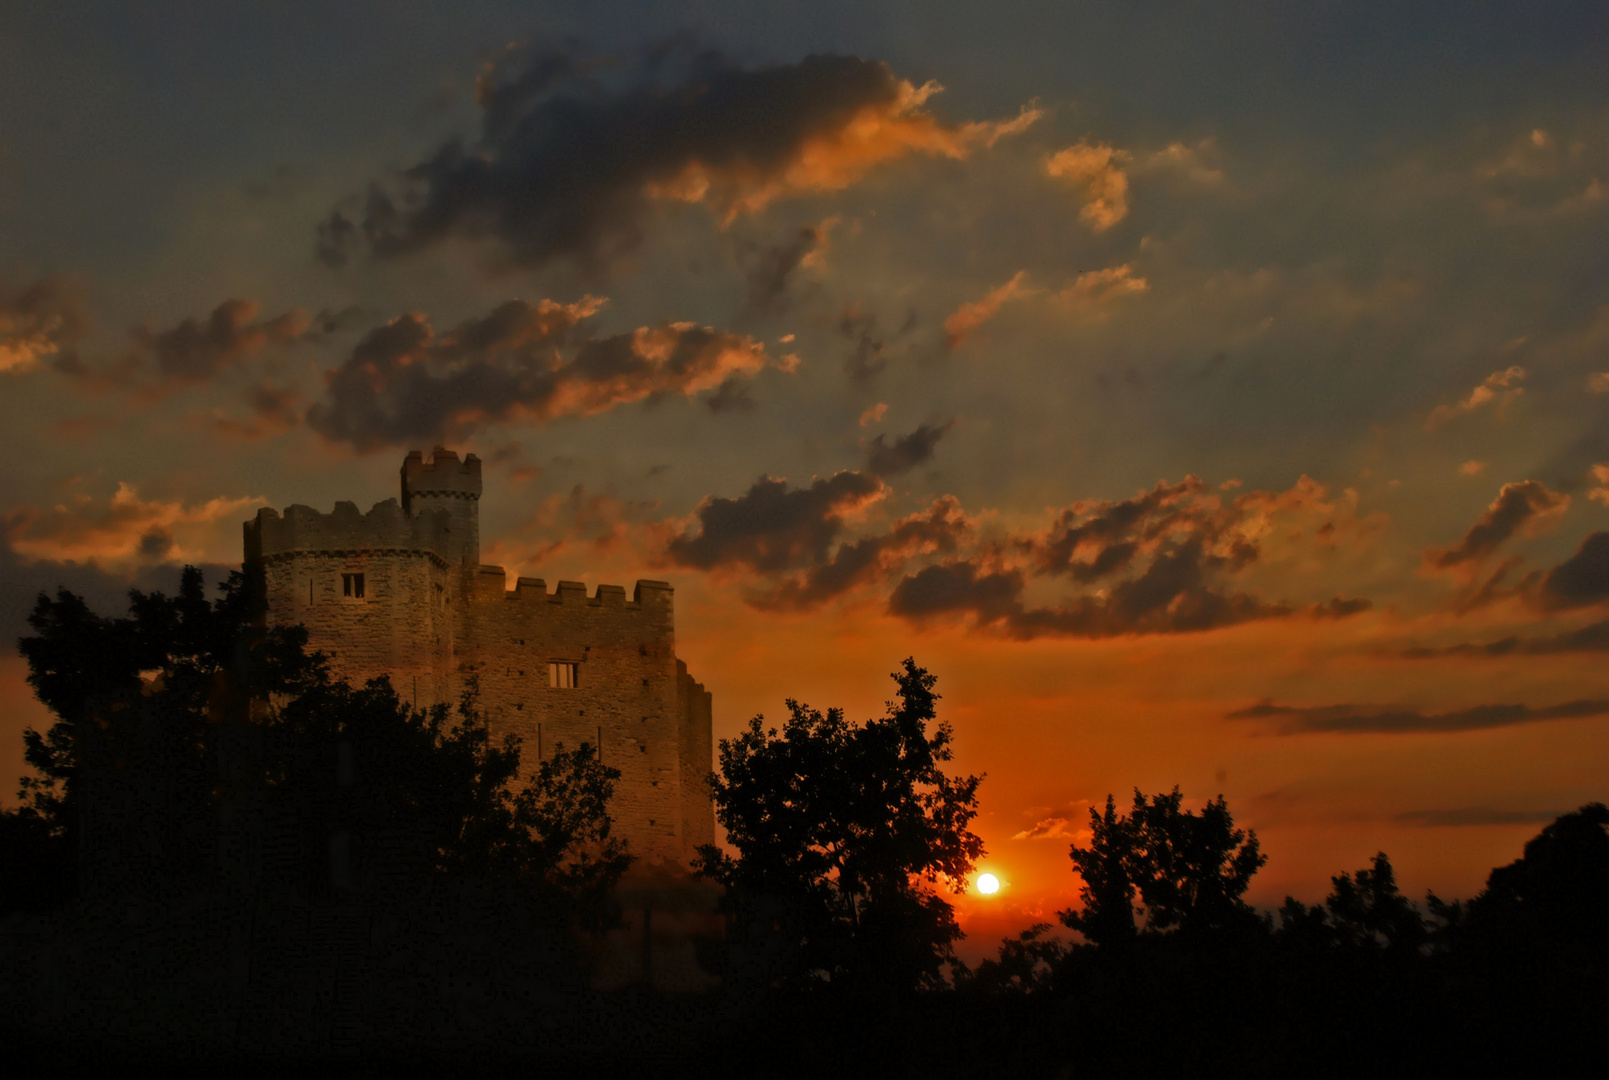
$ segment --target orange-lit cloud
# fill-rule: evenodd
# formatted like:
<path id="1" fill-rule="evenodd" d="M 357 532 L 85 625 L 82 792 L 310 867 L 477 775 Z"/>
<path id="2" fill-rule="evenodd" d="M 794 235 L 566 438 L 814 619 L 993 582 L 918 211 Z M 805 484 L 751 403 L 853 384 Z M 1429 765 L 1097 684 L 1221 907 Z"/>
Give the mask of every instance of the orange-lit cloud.
<path id="1" fill-rule="evenodd" d="M 979 147 L 991 147 L 1001 138 L 1025 131 L 1042 113 L 1028 106 L 1010 120 L 944 125 L 922 107 L 943 88 L 931 81 L 919 87 L 905 80 L 893 80 L 892 94 L 864 106 L 801 141 L 789 160 L 767 166 L 739 158 L 720 161 L 692 158 L 676 175 L 664 181 L 649 181 L 643 190 L 650 198 L 709 204 L 725 225 L 785 197 L 844 190 L 879 165 L 913 154 L 963 159 Z"/>
<path id="2" fill-rule="evenodd" d="M 634 69 L 617 65 L 613 80 L 597 65 L 568 54 L 508 52 L 483 72 L 476 86 L 483 130 L 473 147 L 454 140 L 407 172 L 405 193 L 373 187 L 358 219 L 336 209 L 319 228 L 318 254 L 328 265 L 343 265 L 361 245 L 382 259 L 413 252 L 458 234 L 496 239 L 513 262 L 530 266 L 561 257 L 600 263 L 637 245 L 655 203 L 682 202 L 706 205 L 723 225 L 787 197 L 841 191 L 880 166 L 914 155 L 960 159 L 1030 127 L 1041 115 L 1032 105 L 1006 120 L 945 124 L 925 108 L 940 86 L 900 79 L 882 62 L 853 57 L 813 55 L 795 64 L 749 70 L 707 51 L 685 58 L 663 49 Z"/>
<path id="3" fill-rule="evenodd" d="M 28 561 L 89 562 L 105 567 L 120 567 L 161 562 L 239 561 L 239 523 L 248 509 L 264 502 L 259 498 L 215 498 L 202 504 L 142 499 L 133 486 L 123 482 L 107 503 L 99 504 L 88 498 L 48 508 L 23 508 L 12 512 L 5 521 L 6 538 L 12 551 Z"/>
<path id="4" fill-rule="evenodd" d="M 1460 415 L 1468 413 L 1490 405 L 1500 409 L 1513 399 L 1524 393 L 1524 388 L 1520 385 L 1527 373 L 1523 367 L 1516 365 L 1490 375 L 1477 386 L 1464 398 L 1455 404 L 1439 406 L 1430 413 L 1426 422 L 1427 429 L 1433 429 Z"/>
<path id="5" fill-rule="evenodd" d="M 593 337 L 587 324 L 605 302 L 589 296 L 574 303 L 508 301 L 481 319 L 472 319 L 438 336 L 422 314 L 410 313 L 371 331 L 357 344 L 344 365 L 327 376 L 326 398 L 308 410 L 308 424 L 327 438 L 367 451 L 389 444 L 436 438 L 461 438 L 483 424 L 520 420 L 543 422 L 562 415 L 590 415 L 658 394 L 696 395 L 758 372 L 768 362 L 764 346 L 755 339 L 685 322 L 673 322 L 601 338 Z"/>
<path id="6" fill-rule="evenodd" d="M 1085 202 L 1079 216 L 1096 232 L 1105 231 L 1120 222 L 1128 213 L 1128 178 L 1125 167 L 1132 157 L 1128 152 L 1104 144 L 1082 141 L 1045 157 L 1042 164 L 1047 175 L 1066 183 L 1077 191 Z"/>
<path id="7" fill-rule="evenodd" d="M 1488 462 L 1473 459 L 1463 462 L 1460 466 L 1458 471 L 1460 475 L 1467 476 L 1477 476 L 1484 472 L 1488 466 Z"/>
<path id="8" fill-rule="evenodd" d="M 1589 488 L 1588 497 L 1609 507 L 1609 463 L 1600 463 L 1592 466 L 1589 472 L 1590 481 L 1597 486 Z"/>
<path id="9" fill-rule="evenodd" d="M 948 348 L 953 349 L 959 346 L 969 335 L 995 316 L 1007 301 L 1025 293 L 1023 285 L 1027 275 L 1027 271 L 1019 271 L 1007 282 L 991 290 L 982 299 L 961 304 L 943 323 Z"/>
<path id="10" fill-rule="evenodd" d="M 1609 372 L 1590 374 L 1587 381 L 1588 391 L 1597 394 L 1609 393 Z"/>
<path id="11" fill-rule="evenodd" d="M 887 403 L 879 402 L 865 410 L 859 418 L 859 426 L 864 428 L 872 424 L 880 422 L 886 414 L 888 409 Z"/>
<path id="12" fill-rule="evenodd" d="M 1218 185 L 1224 181 L 1223 170 L 1212 163 L 1218 158 L 1215 140 L 1209 138 L 1200 141 L 1191 147 L 1179 142 L 1172 142 L 1162 150 L 1143 155 L 1135 165 L 1136 171 L 1155 172 L 1172 172 L 1204 185 Z"/>
<path id="13" fill-rule="evenodd" d="M 84 334 L 87 324 L 81 291 L 71 280 L 48 275 L 22 290 L 12 290 L 0 285 L 0 374 L 19 373 L 34 367 L 43 359 L 67 355 Z"/>
<path id="14" fill-rule="evenodd" d="M 1143 277 L 1135 276 L 1129 263 L 1082 273 L 1058 293 L 1056 298 L 1065 305 L 1082 310 L 1100 310 L 1109 302 L 1120 297 L 1137 295 L 1148 290 L 1148 281 Z"/>
<path id="15" fill-rule="evenodd" d="M 1528 480 L 1503 485 L 1498 495 L 1457 544 L 1450 548 L 1436 548 L 1426 553 L 1426 565 L 1433 570 L 1469 573 L 1515 535 L 1532 535 L 1557 523 L 1572 502 L 1568 495 L 1552 491 L 1540 481 Z"/>

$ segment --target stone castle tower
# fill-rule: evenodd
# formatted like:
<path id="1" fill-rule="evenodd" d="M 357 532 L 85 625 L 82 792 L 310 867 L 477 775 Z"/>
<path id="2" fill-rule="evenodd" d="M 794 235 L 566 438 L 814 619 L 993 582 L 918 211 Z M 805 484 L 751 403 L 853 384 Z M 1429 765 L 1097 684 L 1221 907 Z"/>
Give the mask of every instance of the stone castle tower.
<path id="1" fill-rule="evenodd" d="M 332 514 L 293 504 L 282 514 L 265 508 L 244 525 L 245 561 L 261 567 L 272 622 L 307 626 L 311 647 L 329 654 L 335 673 L 355 683 L 386 674 L 401 696 L 421 708 L 440 702 L 454 704 L 473 675 L 493 740 L 511 732 L 522 737 L 522 771 L 528 776 L 557 746 L 596 745 L 604 763 L 622 772 L 610 808 L 617 834 L 627 839 L 634 855 L 686 863 L 698 844 L 714 843 L 714 811 L 706 778 L 712 765 L 711 696 L 675 656 L 672 587 L 663 581 L 639 580 L 629 600 L 622 586 L 600 585 L 590 598 L 581 583 L 560 581 L 551 595 L 541 578 L 520 578 L 509 592 L 503 568 L 479 564 L 478 504 L 482 489 L 480 459 L 437 448 L 428 462 L 418 450 L 407 455 L 401 469 L 401 500 L 380 501 L 365 515 L 352 502 L 338 502 Z"/>

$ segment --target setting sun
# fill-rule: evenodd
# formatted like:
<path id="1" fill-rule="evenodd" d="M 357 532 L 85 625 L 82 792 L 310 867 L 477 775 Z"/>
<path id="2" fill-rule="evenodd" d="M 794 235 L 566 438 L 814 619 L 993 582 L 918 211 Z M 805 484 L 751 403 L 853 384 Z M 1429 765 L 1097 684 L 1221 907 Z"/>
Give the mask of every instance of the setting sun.
<path id="1" fill-rule="evenodd" d="M 985 895 L 991 895 L 997 893 L 1000 887 L 999 879 L 991 873 L 982 873 L 977 879 L 976 884 L 979 892 Z"/>

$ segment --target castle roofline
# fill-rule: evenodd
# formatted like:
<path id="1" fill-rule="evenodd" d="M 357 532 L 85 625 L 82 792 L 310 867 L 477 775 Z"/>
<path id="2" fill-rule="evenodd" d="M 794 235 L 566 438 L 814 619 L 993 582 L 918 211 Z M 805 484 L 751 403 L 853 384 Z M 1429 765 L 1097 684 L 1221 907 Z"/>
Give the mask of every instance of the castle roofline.
<path id="1" fill-rule="evenodd" d="M 455 452 L 439 446 L 433 449 L 431 461 L 426 462 L 422 451 L 410 451 L 401 466 L 401 488 L 404 512 L 412 512 L 411 499 L 417 496 L 446 496 L 478 500 L 482 491 L 481 459 L 469 452 L 461 462 Z"/>
<path id="2" fill-rule="evenodd" d="M 503 599 L 512 602 L 544 602 L 563 605 L 617 607 L 640 607 L 646 597 L 661 599 L 668 604 L 674 591 L 671 585 L 661 580 L 638 579 L 628 601 L 625 587 L 613 584 L 600 584 L 589 598 L 585 583 L 560 580 L 552 593 L 548 593 L 545 578 L 518 577 L 512 589 L 506 588 L 507 574 L 502 566 L 483 564 L 476 569 L 479 578 L 477 590 L 482 597 L 501 595 Z"/>
<path id="3" fill-rule="evenodd" d="M 282 514 L 271 508 L 261 508 L 254 519 L 243 523 L 245 559 L 249 562 L 284 554 L 346 551 L 413 550 L 443 558 L 450 549 L 448 514 L 434 510 L 414 517 L 405 514 L 397 499 L 389 499 L 375 504 L 367 513 L 361 513 L 353 501 L 337 501 L 332 512 L 324 513 L 303 504 L 291 504 Z"/>

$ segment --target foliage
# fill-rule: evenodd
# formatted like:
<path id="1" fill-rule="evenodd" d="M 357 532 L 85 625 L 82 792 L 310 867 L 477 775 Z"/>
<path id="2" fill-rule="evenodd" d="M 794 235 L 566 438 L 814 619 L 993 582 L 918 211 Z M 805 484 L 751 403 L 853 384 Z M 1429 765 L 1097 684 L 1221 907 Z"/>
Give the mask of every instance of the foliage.
<path id="1" fill-rule="evenodd" d="M 952 729 L 936 719 L 934 677 L 908 657 L 894 676 L 899 692 L 883 717 L 854 726 L 835 708 L 825 714 L 788 699 L 789 718 L 780 732 L 756 716 L 742 735 L 719 743 L 720 772 L 711 776 L 717 815 L 737 856 L 708 845 L 700 849 L 698 872 L 726 886 L 728 908 L 748 930 L 770 938 L 781 958 L 770 980 L 792 986 L 826 982 L 901 991 L 943 986 L 943 965 L 953 960 L 953 943 L 961 937 L 950 906 L 934 886 L 962 893 L 983 842 L 966 827 L 975 815 L 979 776 L 951 777 L 941 767 L 952 758 Z"/>
<path id="2" fill-rule="evenodd" d="M 1122 947 L 1139 935 L 1176 934 L 1189 937 L 1235 929 L 1255 928 L 1261 920 L 1242 898 L 1254 874 L 1265 862 L 1254 831 L 1237 830 L 1223 796 L 1210 800 L 1199 814 L 1182 808 L 1182 793 L 1178 789 L 1146 799 L 1136 788 L 1130 814 L 1118 815 L 1113 797 L 1109 795 L 1103 812 L 1091 809 L 1091 843 L 1087 849 L 1072 844 L 1070 856 L 1081 879 L 1081 909 L 1059 912 L 1062 923 L 1083 934 L 1090 943 L 1107 949 Z M 1143 932 L 1134 923 L 1136 913 L 1144 917 Z"/>
<path id="3" fill-rule="evenodd" d="M 1337 941 L 1343 946 L 1370 948 L 1382 947 L 1397 951 L 1416 951 L 1426 942 L 1427 932 L 1417 908 L 1398 891 L 1393 869 L 1385 852 L 1379 852 L 1373 857 L 1370 867 L 1332 877 L 1333 890 L 1325 903 Z"/>
<path id="4" fill-rule="evenodd" d="M 82 769 L 87 761 L 116 762 L 138 745 L 155 745 L 181 799 L 180 816 L 211 822 L 221 800 L 259 799 L 319 830 L 335 824 L 361 833 L 402 832 L 422 837 L 434 871 L 517 881 L 596 920 L 629 860 L 622 841 L 611 836 L 607 805 L 620 772 L 602 765 L 590 745 L 555 752 L 517 792 L 521 746 L 512 736 L 492 746 L 472 686 L 455 713 L 444 705 L 421 711 L 406 705 L 383 677 L 357 689 L 331 675 L 325 656 L 307 652 L 304 628 L 261 626 L 260 590 L 242 572 L 231 573 L 215 603 L 207 603 L 199 570 L 186 567 L 177 597 L 131 591 L 128 616 L 103 619 L 67 590 L 39 598 L 29 623 L 36 633 L 20 641 L 35 692 L 58 718 L 48 731 L 25 733 L 27 759 L 38 775 L 23 780 L 23 806 L 7 812 L 0 830 L 5 862 L 64 872 L 69 879 L 51 895 L 58 901 L 71 892 L 70 871 L 79 842 Z M 351 756 L 357 781 L 350 791 L 339 791 L 333 765 L 342 753 Z M 233 737 L 237 769 L 228 785 L 218 784 L 220 755 Z M 261 748 L 241 757 L 242 744 Z"/>
<path id="5" fill-rule="evenodd" d="M 1485 889 L 1467 905 L 1467 931 L 1483 944 L 1505 943 L 1506 948 L 1550 951 L 1563 955 L 1603 958 L 1609 951 L 1609 924 L 1602 915 L 1609 896 L 1609 806 L 1593 802 L 1554 820 L 1524 846 L 1522 858 L 1490 872 Z"/>
<path id="6" fill-rule="evenodd" d="M 1052 988 L 1056 972 L 1067 956 L 1067 945 L 1061 938 L 1045 936 L 1051 927 L 1049 923 L 1037 923 L 1015 937 L 1004 939 L 999 948 L 997 959 L 984 959 L 975 970 L 958 963 L 956 967 L 956 984 L 958 988 L 984 993 L 1044 993 Z"/>

